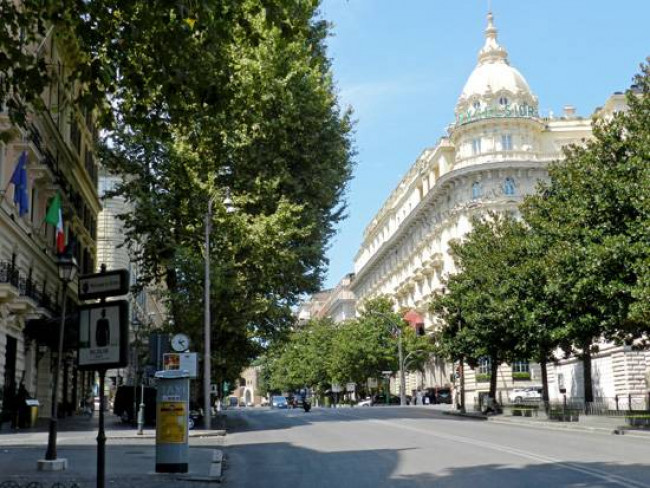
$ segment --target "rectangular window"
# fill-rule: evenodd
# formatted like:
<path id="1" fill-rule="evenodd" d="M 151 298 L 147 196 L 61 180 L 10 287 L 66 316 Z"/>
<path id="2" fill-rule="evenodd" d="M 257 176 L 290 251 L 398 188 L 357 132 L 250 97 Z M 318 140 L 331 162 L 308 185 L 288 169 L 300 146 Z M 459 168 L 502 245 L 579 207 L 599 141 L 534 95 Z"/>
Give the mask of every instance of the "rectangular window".
<path id="1" fill-rule="evenodd" d="M 492 368 L 491 359 L 488 357 L 484 357 L 479 359 L 478 374 L 481 375 L 490 375 L 492 370 Z"/>
<path id="2" fill-rule="evenodd" d="M 477 138 L 472 140 L 472 151 L 473 155 L 477 155 L 481 153 L 481 138 Z"/>
<path id="3" fill-rule="evenodd" d="M 503 134 L 501 140 L 501 144 L 503 152 L 504 151 L 508 151 L 512 150 L 512 138 L 511 134 Z"/>
<path id="4" fill-rule="evenodd" d="M 515 373 L 529 373 L 530 371 L 529 362 L 525 360 L 523 361 L 517 361 L 513 362 L 512 367 L 512 372 Z"/>

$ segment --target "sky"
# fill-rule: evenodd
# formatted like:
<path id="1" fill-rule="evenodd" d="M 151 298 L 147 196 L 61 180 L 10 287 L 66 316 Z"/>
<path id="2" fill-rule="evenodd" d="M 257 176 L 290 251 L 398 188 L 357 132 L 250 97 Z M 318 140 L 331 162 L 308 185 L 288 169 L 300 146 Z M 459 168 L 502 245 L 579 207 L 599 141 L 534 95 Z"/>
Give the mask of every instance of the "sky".
<path id="1" fill-rule="evenodd" d="M 332 23 L 328 49 L 341 107 L 352 107 L 356 123 L 353 136 L 356 153 L 354 173 L 346 194 L 347 218 L 339 224 L 327 254 L 330 264 L 323 287 L 334 287 L 346 274 L 354 271 L 354 258 L 361 245 L 364 229 L 417 158 L 426 148 L 433 147 L 454 119 L 454 107 L 467 79 L 476 65 L 478 51 L 483 46 L 487 12 L 490 4 L 499 41 L 508 51 L 510 64 L 521 72 L 539 101 L 540 115 L 561 114 L 565 105 L 575 105 L 578 115 L 589 117 L 612 93 L 628 89 L 641 64 L 650 53 L 650 0 L 322 0 L 321 17 Z"/>

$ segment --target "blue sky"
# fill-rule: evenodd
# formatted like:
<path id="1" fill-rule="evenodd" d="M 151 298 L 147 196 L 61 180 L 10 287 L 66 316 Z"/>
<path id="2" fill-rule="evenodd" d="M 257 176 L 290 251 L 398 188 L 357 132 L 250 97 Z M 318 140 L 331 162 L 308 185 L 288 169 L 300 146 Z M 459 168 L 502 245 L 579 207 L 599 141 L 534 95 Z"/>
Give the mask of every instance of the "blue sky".
<path id="1" fill-rule="evenodd" d="M 477 53 L 483 44 L 489 0 L 323 0 L 321 15 L 334 24 L 328 46 L 341 106 L 352 106 L 356 123 L 354 139 L 357 152 L 354 176 L 347 193 L 348 218 L 340 224 L 328 251 L 329 269 L 324 287 L 332 287 L 347 273 L 354 270 L 354 257 L 361 244 L 363 231 L 390 193 L 423 150 L 434 145 L 454 118 L 454 107 L 465 82 L 476 64 Z M 614 92 L 627 89 L 639 65 L 650 53 L 650 0 L 492 0 L 491 4 L 500 44 L 508 50 L 510 63 L 521 72 L 538 98 L 540 111 L 545 116 L 550 111 L 560 115 L 565 104 L 575 105 L 578 115 L 589 116 Z"/>

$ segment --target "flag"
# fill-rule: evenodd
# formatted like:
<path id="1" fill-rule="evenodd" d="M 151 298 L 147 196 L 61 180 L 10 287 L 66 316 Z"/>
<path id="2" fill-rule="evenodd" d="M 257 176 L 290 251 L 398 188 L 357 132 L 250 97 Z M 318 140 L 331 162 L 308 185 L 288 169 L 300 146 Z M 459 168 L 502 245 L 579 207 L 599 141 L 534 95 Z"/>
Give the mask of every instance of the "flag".
<path id="1" fill-rule="evenodd" d="M 13 200 L 19 209 L 19 215 L 21 217 L 27 213 L 29 209 L 29 200 L 27 190 L 27 155 L 26 151 L 23 151 L 20 156 L 9 183 L 14 185 L 14 193 Z"/>
<path id="2" fill-rule="evenodd" d="M 56 243 L 57 253 L 62 254 L 65 249 L 65 240 L 63 223 L 61 201 L 60 193 L 57 191 L 56 195 L 53 198 L 47 210 L 45 221 L 56 227 Z"/>

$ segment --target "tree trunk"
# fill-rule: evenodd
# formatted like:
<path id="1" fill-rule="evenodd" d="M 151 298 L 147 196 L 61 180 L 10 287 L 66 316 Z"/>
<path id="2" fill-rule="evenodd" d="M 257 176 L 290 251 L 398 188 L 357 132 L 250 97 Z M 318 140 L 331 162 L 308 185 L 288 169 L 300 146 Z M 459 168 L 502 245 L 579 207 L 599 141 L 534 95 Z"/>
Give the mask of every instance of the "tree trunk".
<path id="1" fill-rule="evenodd" d="M 497 362 L 496 357 L 491 357 L 491 370 L 490 383 L 489 396 L 496 402 L 497 375 L 498 371 L 498 366 Z"/>
<path id="2" fill-rule="evenodd" d="M 593 391 L 592 382 L 591 365 L 592 361 L 590 349 L 591 341 L 587 341 L 583 346 L 583 366 L 584 388 L 584 400 L 586 404 L 593 402 Z"/>
<path id="3" fill-rule="evenodd" d="M 548 357 L 547 353 L 548 352 L 544 350 L 540 356 L 541 360 L 540 361 L 541 375 L 543 391 L 542 392 L 542 400 L 545 406 L 548 405 L 550 397 L 549 393 L 548 384 L 548 376 L 547 363 L 546 358 Z"/>

